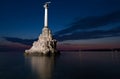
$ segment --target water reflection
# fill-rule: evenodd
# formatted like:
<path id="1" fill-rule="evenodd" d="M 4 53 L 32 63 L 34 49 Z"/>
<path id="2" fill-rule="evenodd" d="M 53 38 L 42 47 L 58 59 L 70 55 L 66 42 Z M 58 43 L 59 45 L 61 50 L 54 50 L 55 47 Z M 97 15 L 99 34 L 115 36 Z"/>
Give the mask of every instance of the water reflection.
<path id="1" fill-rule="evenodd" d="M 42 56 L 44 57 L 36 57 L 32 56 L 34 57 L 27 57 L 27 62 L 30 67 L 31 65 L 32 71 L 32 72 L 38 76 L 38 78 L 36 79 L 52 79 L 52 75 L 54 64 L 54 56 L 48 57 Z"/>
<path id="2" fill-rule="evenodd" d="M 120 79 L 120 74 L 119 76 L 120 70 L 120 52 L 101 52 L 97 51 L 99 52 L 62 52 L 62 54 L 58 57 L 26 57 L 26 62 L 28 67 L 30 67 L 31 72 L 32 72 L 32 77 L 31 75 L 31 74 L 29 76 L 31 76 L 30 78 L 33 77 L 33 79 Z"/>
<path id="3" fill-rule="evenodd" d="M 111 52 L 112 60 L 114 64 L 119 64 L 120 62 L 120 52 Z"/>
<path id="4" fill-rule="evenodd" d="M 102 63 L 106 62 L 107 63 L 116 63 L 114 64 L 120 63 L 120 52 L 101 52 L 97 51 L 99 52 L 79 52 L 78 58 L 79 57 L 81 64 L 83 61 L 83 63 L 87 62 L 85 63 L 91 62 L 96 63 L 94 62 Z"/>

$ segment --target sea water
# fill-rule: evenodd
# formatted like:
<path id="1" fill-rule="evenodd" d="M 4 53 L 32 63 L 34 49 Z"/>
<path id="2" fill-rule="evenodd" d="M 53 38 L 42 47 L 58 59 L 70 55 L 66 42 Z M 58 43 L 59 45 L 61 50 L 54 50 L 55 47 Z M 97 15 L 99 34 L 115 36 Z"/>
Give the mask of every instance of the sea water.
<path id="1" fill-rule="evenodd" d="M 120 52 L 99 52 L 101 51 L 92 52 L 86 51 L 88 52 L 82 52 L 71 51 L 67 52 L 61 52 L 61 54 L 60 56 L 52 57 L 54 56 L 48 57 L 43 56 L 39 57 L 35 56 L 30 57 L 28 56 L 24 56 L 23 52 L 0 52 L 0 79 L 120 79 Z"/>

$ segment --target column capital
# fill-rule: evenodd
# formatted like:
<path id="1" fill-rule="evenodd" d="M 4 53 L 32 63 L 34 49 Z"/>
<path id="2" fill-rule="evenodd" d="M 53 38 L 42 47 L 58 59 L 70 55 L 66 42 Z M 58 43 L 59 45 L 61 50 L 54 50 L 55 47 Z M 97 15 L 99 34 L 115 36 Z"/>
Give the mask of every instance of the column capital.
<path id="1" fill-rule="evenodd" d="M 46 2 L 43 7 L 46 8 L 48 8 L 48 5 L 52 2 Z"/>

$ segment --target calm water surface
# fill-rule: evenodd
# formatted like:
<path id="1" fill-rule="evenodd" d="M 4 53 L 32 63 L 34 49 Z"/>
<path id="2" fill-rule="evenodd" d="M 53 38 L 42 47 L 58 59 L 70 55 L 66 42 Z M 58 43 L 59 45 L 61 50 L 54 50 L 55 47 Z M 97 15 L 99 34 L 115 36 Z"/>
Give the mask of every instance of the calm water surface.
<path id="1" fill-rule="evenodd" d="M 25 57 L 22 52 L 0 52 L 0 79 L 120 79 L 120 52 L 62 52 L 62 54 L 60 56 L 56 57 Z"/>

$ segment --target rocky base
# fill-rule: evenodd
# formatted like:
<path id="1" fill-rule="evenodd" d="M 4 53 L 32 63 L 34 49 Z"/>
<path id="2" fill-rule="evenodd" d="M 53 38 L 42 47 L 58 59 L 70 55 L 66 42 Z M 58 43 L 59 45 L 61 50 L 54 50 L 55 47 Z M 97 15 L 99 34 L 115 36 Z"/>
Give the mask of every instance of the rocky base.
<path id="1" fill-rule="evenodd" d="M 24 55 L 27 56 L 55 56 L 60 55 L 60 51 L 57 51 L 52 53 L 50 52 L 45 53 L 39 52 L 25 52 Z"/>
<path id="2" fill-rule="evenodd" d="M 56 47 L 57 41 L 54 39 L 53 38 L 52 34 L 49 28 L 45 27 L 42 29 L 42 34 L 39 35 L 41 36 L 39 36 L 37 41 L 34 41 L 34 42 L 31 48 L 27 50 L 25 50 L 25 55 L 41 56 L 42 54 L 42 56 L 53 55 L 58 55 L 60 53 L 57 49 Z"/>

